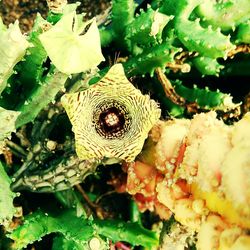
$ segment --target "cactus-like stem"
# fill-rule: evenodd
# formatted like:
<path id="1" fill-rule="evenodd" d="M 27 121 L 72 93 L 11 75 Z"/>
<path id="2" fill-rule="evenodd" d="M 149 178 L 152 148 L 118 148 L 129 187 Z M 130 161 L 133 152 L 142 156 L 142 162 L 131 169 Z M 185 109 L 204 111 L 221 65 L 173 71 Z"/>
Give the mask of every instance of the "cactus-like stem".
<path id="1" fill-rule="evenodd" d="M 40 83 L 40 84 L 36 90 L 32 93 L 28 100 L 25 101 L 22 106 L 19 107 L 19 111 L 22 113 L 18 116 L 16 123 L 16 128 L 17 128 L 29 122 L 33 121 L 41 110 L 52 101 L 54 100 L 57 93 L 64 88 L 64 85 L 68 77 L 66 74 L 56 71 L 53 73 L 49 73 L 46 77 L 43 83 Z"/>
<path id="2" fill-rule="evenodd" d="M 55 160 L 48 163 L 50 166 L 41 173 L 39 168 L 32 171 L 26 171 L 20 176 L 19 176 L 11 186 L 12 190 L 18 191 L 21 190 L 29 190 L 33 192 L 54 192 L 63 190 L 68 189 L 73 186 L 77 184 L 82 182 L 88 175 L 94 172 L 96 168 L 99 163 L 96 161 L 81 161 L 76 155 L 72 155 L 67 158 L 66 159 L 64 155 L 61 159 L 58 158 Z"/>
<path id="3" fill-rule="evenodd" d="M 177 81 L 173 83 L 176 92 L 188 101 L 188 102 L 193 103 L 197 103 L 198 107 L 201 109 L 208 109 L 221 110 L 224 112 L 232 111 L 238 107 L 239 107 L 239 104 L 236 104 L 232 102 L 232 98 L 229 94 L 225 94 L 219 91 L 220 90 L 214 91 L 209 90 L 209 88 L 202 89 L 197 87 L 195 84 L 193 88 L 190 88 L 186 87 L 179 81 Z"/>
<path id="4" fill-rule="evenodd" d="M 4 169 L 4 167 L 0 161 L 0 190 L 1 188 L 0 197 L 0 225 L 5 224 L 6 226 L 8 222 L 10 222 L 15 212 L 15 208 L 13 205 L 13 199 L 14 199 L 16 195 L 11 191 L 10 186 L 11 181 Z"/>
<path id="5" fill-rule="evenodd" d="M 157 11 L 154 11 L 149 5 L 146 12 L 142 10 L 138 16 L 127 26 L 125 39 L 130 40 L 132 44 L 132 46 L 137 45 L 141 47 L 148 47 L 162 42 L 162 33 L 163 29 L 172 17 L 162 14 Z"/>
<path id="6" fill-rule="evenodd" d="M 243 23 L 240 24 L 237 29 L 237 33 L 236 42 L 239 43 L 243 43 L 250 44 L 250 18 L 247 22 Z"/>
<path id="7" fill-rule="evenodd" d="M 60 233 L 67 239 L 73 243 L 73 246 L 77 246 L 81 249 L 94 249 L 89 247 L 93 238 L 99 241 L 99 245 L 98 249 L 109 249 L 104 240 L 102 240 L 100 236 L 116 241 L 125 241 L 130 242 L 133 246 L 140 245 L 152 249 L 153 247 L 158 245 L 158 238 L 157 234 L 144 228 L 136 223 L 124 222 L 117 220 L 105 220 L 105 221 L 93 219 L 89 220 L 82 217 L 77 217 L 71 209 L 56 216 L 39 211 L 26 217 L 26 223 L 20 226 L 12 232 L 9 236 L 11 239 L 15 240 L 14 249 L 19 249 L 23 248 L 46 235 L 55 232 Z M 29 233 L 32 229 L 32 234 Z"/>
<path id="8" fill-rule="evenodd" d="M 201 73 L 205 75 L 218 75 L 218 74 L 222 68 L 215 59 L 222 57 L 223 59 L 227 58 L 227 54 L 230 50 L 234 49 L 234 45 L 230 42 L 230 37 L 223 34 L 218 26 L 213 27 L 210 23 L 206 27 L 202 27 L 200 17 L 203 21 L 203 15 L 198 18 L 193 14 L 193 10 L 198 6 L 203 3 L 203 1 L 195 0 L 190 1 L 184 0 L 180 0 L 175 4 L 171 1 L 164 1 L 160 9 L 164 13 L 169 15 L 172 14 L 176 14 L 174 20 L 174 24 L 175 32 L 178 38 L 189 51 L 193 51 L 198 52 L 200 57 L 194 60 L 194 64 Z M 203 6 L 206 6 L 205 2 Z M 189 32 L 192 30 L 192 33 Z"/>
<path id="9" fill-rule="evenodd" d="M 233 44 L 230 43 L 230 38 L 224 35 L 218 30 L 214 31 L 211 27 L 207 28 L 202 28 L 199 23 L 199 19 L 197 19 L 194 22 L 186 20 L 181 20 L 176 21 L 177 36 L 189 51 L 196 51 L 201 55 L 213 58 L 226 57 L 228 52 L 234 48 Z M 192 30 L 192 36 L 189 35 L 189 30 Z"/>
<path id="10" fill-rule="evenodd" d="M 208 25 L 211 25 L 215 28 L 220 28 L 224 31 L 228 31 L 233 30 L 240 24 L 245 22 L 246 20 L 250 18 L 250 2 L 247 0 L 222 1 L 211 0 L 204 0 L 197 9 L 197 13 L 199 14 L 202 19 L 202 22 Z"/>
<path id="11" fill-rule="evenodd" d="M 167 40 L 163 43 L 155 46 L 151 48 L 144 49 L 142 53 L 128 59 L 126 62 L 122 63 L 127 77 L 131 77 L 137 75 L 144 75 L 148 73 L 153 76 L 156 68 L 160 68 L 164 70 L 168 63 L 174 62 L 174 56 L 183 49 L 172 46 Z M 88 83 L 91 85 L 97 83 L 107 72 L 109 68 L 105 68 L 98 72 L 98 76 L 91 78 Z"/>
<path id="12" fill-rule="evenodd" d="M 124 68 L 127 73 L 128 76 L 131 76 L 139 74 L 143 75 L 147 73 L 149 73 L 152 77 L 156 68 L 160 68 L 165 69 L 167 63 L 172 62 L 174 61 L 174 57 L 176 53 L 177 53 L 182 50 L 179 48 L 174 47 L 166 41 L 167 42 L 157 45 L 152 48 L 145 49 L 142 53 L 130 59 L 126 62 L 123 64 Z"/>
<path id="13" fill-rule="evenodd" d="M 21 190 L 25 189 L 37 192 L 55 192 L 59 190 L 66 189 L 82 181 L 90 173 L 92 173 L 97 165 L 97 162 L 80 162 L 72 152 L 72 144 L 71 140 L 67 140 L 63 145 L 59 144 L 55 141 L 47 140 L 58 119 L 59 111 L 58 106 L 52 105 L 48 110 L 44 110 L 37 118 L 34 123 L 31 133 L 31 144 L 29 147 L 29 151 L 23 164 L 13 176 L 12 190 Z M 61 155 L 62 149 L 64 151 L 63 158 Z M 69 169 L 66 176 L 65 169 Z M 47 113 L 47 117 L 43 116 Z M 40 172 L 42 167 L 43 171 Z M 74 170 L 74 168 L 79 170 Z"/>
<path id="14" fill-rule="evenodd" d="M 153 54 L 157 51 L 159 42 L 165 43 L 163 36 L 170 39 L 169 35 L 175 37 L 174 42 L 179 41 L 191 52 L 198 52 L 200 56 L 193 60 L 193 65 L 204 75 L 214 75 L 218 76 L 223 67 L 218 63 L 217 59 L 222 58 L 226 59 L 228 56 L 228 52 L 235 49 L 234 42 L 239 43 L 249 43 L 249 22 L 245 23 L 243 22 L 249 19 L 249 8 L 242 7 L 247 0 L 241 0 L 225 3 L 218 3 L 214 1 L 202 0 L 180 0 L 176 2 L 168 0 L 164 1 L 152 1 L 152 7 L 149 5 L 146 11 L 142 11 L 134 18 L 132 18 L 133 9 L 128 8 L 132 4 L 127 1 L 114 1 L 113 18 L 111 32 L 105 29 L 101 31 L 104 44 L 108 44 L 115 39 L 119 45 L 119 39 L 123 49 L 125 48 L 134 55 L 143 57 L 149 48 L 151 49 Z M 127 3 L 127 8 L 123 9 L 125 19 L 122 15 L 122 23 L 117 17 L 116 12 L 119 5 L 124 7 Z M 223 34 L 224 30 L 229 31 L 234 28 L 238 26 L 237 30 L 236 41 L 230 37 L 230 34 Z M 156 36 L 152 36 L 153 25 L 158 23 L 158 32 Z M 158 14 L 158 7 L 160 13 L 164 13 L 166 17 L 155 21 L 154 19 Z M 171 25 L 166 25 L 172 15 L 174 19 Z M 149 57 L 142 60 L 149 64 L 151 59 Z M 140 70 L 136 73 L 144 74 Z M 208 9 L 208 13 L 203 13 Z M 153 70 L 148 70 L 152 74 Z M 236 7 L 241 4 L 240 8 Z M 247 2 L 246 6 L 250 5 Z"/>
<path id="15" fill-rule="evenodd" d="M 46 27 L 47 23 L 40 15 L 37 15 L 34 25 L 33 29 L 29 35 L 29 41 L 32 45 L 27 51 L 25 58 L 24 56 L 24 61 L 21 62 L 16 69 L 18 73 L 13 81 L 17 81 L 22 82 L 25 95 L 29 95 L 32 90 L 38 85 L 41 78 L 45 69 L 43 66 L 43 64 L 47 58 L 47 54 L 40 41 L 38 37 L 43 31 L 43 26 Z"/>
<path id="16" fill-rule="evenodd" d="M 115 33 L 115 35 L 117 39 L 117 43 L 118 43 L 124 48 L 126 48 L 130 45 L 124 40 L 119 38 L 121 37 L 125 37 L 125 33 L 124 33 L 128 24 L 131 23 L 134 18 L 135 4 L 134 0 L 115 0 L 113 1 L 112 2 L 112 27 Z"/>
<path id="17" fill-rule="evenodd" d="M 114 40 L 115 34 L 113 29 L 109 28 L 101 28 L 100 30 L 99 28 L 101 43 L 102 47 L 106 47 Z"/>
<path id="18" fill-rule="evenodd" d="M 220 71 L 224 68 L 223 65 L 219 64 L 217 60 L 213 58 L 204 56 L 199 56 L 197 57 L 192 59 L 192 61 L 195 66 L 200 72 L 203 75 L 214 75 L 219 76 Z"/>

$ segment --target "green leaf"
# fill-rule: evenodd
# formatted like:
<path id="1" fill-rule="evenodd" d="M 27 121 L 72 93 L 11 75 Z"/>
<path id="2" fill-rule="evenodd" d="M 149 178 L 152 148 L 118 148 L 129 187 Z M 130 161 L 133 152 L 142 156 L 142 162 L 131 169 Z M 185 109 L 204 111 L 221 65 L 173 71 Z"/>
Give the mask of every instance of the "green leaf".
<path id="1" fill-rule="evenodd" d="M 15 208 L 13 205 L 13 200 L 15 196 L 15 195 L 10 189 L 10 179 L 6 173 L 3 166 L 1 162 L 0 163 L 0 225 L 3 224 L 4 224 L 10 220 L 11 220 L 15 212 Z"/>
<path id="2" fill-rule="evenodd" d="M 44 33 L 39 36 L 39 37 L 53 64 L 62 72 L 68 74 L 78 73 L 83 72 L 97 66 L 104 58 L 101 52 L 100 38 L 98 29 L 96 23 L 95 18 L 89 21 L 84 23 L 81 19 L 83 15 L 76 15 L 76 11 L 72 11 L 72 12 L 65 14 L 51 29 Z M 89 24 L 90 25 L 86 33 L 82 35 Z"/>

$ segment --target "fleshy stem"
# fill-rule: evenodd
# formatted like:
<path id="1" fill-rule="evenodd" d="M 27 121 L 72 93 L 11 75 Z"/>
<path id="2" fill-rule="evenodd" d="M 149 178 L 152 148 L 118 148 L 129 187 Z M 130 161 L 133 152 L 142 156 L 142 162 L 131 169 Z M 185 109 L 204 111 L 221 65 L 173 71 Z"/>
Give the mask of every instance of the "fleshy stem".
<path id="1" fill-rule="evenodd" d="M 44 81 L 32 94 L 29 98 L 29 99 L 24 102 L 18 109 L 21 113 L 18 117 L 16 121 L 16 128 L 18 128 L 25 124 L 34 120 L 40 111 L 52 101 L 53 101 L 56 95 L 59 91 L 64 89 L 64 85 L 68 77 L 69 76 L 65 74 L 58 71 L 54 70 L 53 66 L 50 72 L 46 77 Z"/>

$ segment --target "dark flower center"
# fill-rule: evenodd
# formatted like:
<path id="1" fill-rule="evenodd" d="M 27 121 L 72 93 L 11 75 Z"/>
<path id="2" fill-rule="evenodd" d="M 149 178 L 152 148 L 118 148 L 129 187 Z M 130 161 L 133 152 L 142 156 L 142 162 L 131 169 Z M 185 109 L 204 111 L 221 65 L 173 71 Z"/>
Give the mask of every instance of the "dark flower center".
<path id="1" fill-rule="evenodd" d="M 125 107 L 121 104 L 115 101 L 104 103 L 103 103 L 99 105 L 94 113 L 93 118 L 94 125 L 98 134 L 105 138 L 110 139 L 119 138 L 124 136 L 125 132 L 129 129 L 131 120 Z"/>

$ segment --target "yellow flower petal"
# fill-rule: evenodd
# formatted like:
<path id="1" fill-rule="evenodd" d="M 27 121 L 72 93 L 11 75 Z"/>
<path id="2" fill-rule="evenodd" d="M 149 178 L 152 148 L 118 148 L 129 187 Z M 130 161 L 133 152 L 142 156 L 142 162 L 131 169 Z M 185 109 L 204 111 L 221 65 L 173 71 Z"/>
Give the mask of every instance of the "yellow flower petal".
<path id="1" fill-rule="evenodd" d="M 121 64 L 115 64 L 109 71 L 99 82 L 88 89 L 84 91 L 72 94 L 65 94 L 61 100 L 72 124 L 76 142 L 76 151 L 80 159 L 88 159 L 95 158 L 97 159 L 112 158 L 129 161 L 133 161 L 140 152 L 147 137 L 149 131 L 160 117 L 160 110 L 156 102 L 150 99 L 148 95 L 144 95 L 129 82 L 125 75 L 123 68 Z"/>
<path id="2" fill-rule="evenodd" d="M 80 22 L 79 18 L 74 11 L 64 15 L 50 30 L 49 30 L 40 35 L 39 38 L 53 64 L 62 72 L 68 74 L 78 73 L 83 72 L 97 66 L 100 62 L 105 60 L 102 54 L 101 49 L 99 32 L 94 18 L 86 23 Z M 90 24 L 89 28 L 85 34 L 80 34 L 85 31 L 83 30 Z"/>

